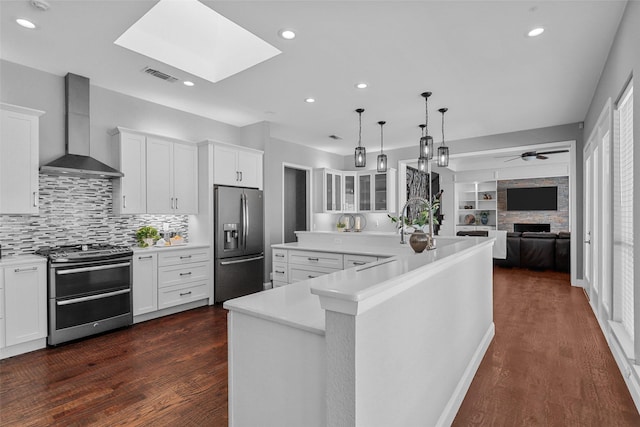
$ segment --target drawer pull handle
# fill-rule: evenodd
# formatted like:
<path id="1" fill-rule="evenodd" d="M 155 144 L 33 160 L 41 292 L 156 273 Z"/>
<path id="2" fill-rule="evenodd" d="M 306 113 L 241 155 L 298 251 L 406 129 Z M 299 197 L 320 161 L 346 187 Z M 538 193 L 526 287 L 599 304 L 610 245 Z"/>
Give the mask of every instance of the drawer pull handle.
<path id="1" fill-rule="evenodd" d="M 184 273 L 180 273 L 180 276 L 188 276 L 192 274 L 192 272 L 188 272 Z"/>
<path id="2" fill-rule="evenodd" d="M 311 261 L 319 261 L 319 258 L 316 258 L 308 257 L 308 260 Z"/>
<path id="3" fill-rule="evenodd" d="M 365 265 L 366 263 L 367 262 L 357 261 L 353 261 L 353 263 L 352 261 L 353 265 L 359 266 L 360 265 Z"/>
<path id="4" fill-rule="evenodd" d="M 284 256 L 284 254 L 283 254 L 278 253 L 274 255 L 277 257 L 283 258 Z"/>
<path id="5" fill-rule="evenodd" d="M 317 276 L 312 275 L 308 275 L 308 278 L 316 278 Z"/>
<path id="6" fill-rule="evenodd" d="M 28 268 L 17 268 L 13 271 L 16 273 L 32 271 L 36 271 L 37 269 L 37 267 L 32 267 Z"/>
<path id="7" fill-rule="evenodd" d="M 152 255 L 147 255 L 149 256 L 139 256 L 138 259 L 141 260 L 148 259 L 152 259 Z"/>
<path id="8" fill-rule="evenodd" d="M 276 270 L 276 273 L 280 274 L 284 274 L 286 272 L 282 271 Z"/>
<path id="9" fill-rule="evenodd" d="M 193 256 L 192 255 L 189 255 L 185 256 L 180 256 L 180 259 L 189 259 Z"/>
<path id="10" fill-rule="evenodd" d="M 183 296 L 190 295 L 192 292 L 190 291 L 185 293 L 181 293 L 178 295 Z"/>

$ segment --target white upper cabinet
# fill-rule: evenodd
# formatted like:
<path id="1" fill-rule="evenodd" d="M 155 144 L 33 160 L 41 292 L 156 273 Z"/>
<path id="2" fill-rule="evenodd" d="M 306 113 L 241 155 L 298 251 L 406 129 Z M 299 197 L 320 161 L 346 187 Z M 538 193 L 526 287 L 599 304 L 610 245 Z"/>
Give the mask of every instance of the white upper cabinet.
<path id="1" fill-rule="evenodd" d="M 343 190 L 342 190 L 344 202 L 343 205 L 343 212 L 348 213 L 355 213 L 357 210 L 357 176 L 356 172 L 346 172 L 346 171 L 342 173 L 343 179 Z"/>
<path id="2" fill-rule="evenodd" d="M 343 174 L 341 171 L 329 169 L 315 169 L 315 211 L 319 212 L 338 213 L 343 211 L 343 194 L 344 190 L 343 185 Z"/>
<path id="3" fill-rule="evenodd" d="M 0 103 L 1 116 L 0 131 L 0 214 L 38 214 L 39 210 L 38 204 L 39 152 L 39 117 L 45 112 L 26 108 Z"/>
<path id="4" fill-rule="evenodd" d="M 197 158 L 197 146 L 192 144 L 175 142 L 170 140 L 148 136 L 146 145 L 147 191 L 147 213 L 158 214 L 196 214 L 198 209 L 197 202 L 197 169 L 198 165 Z"/>
<path id="5" fill-rule="evenodd" d="M 116 148 L 117 168 L 125 175 L 122 178 L 113 180 L 113 206 L 115 214 L 142 214 L 147 212 L 146 199 L 146 138 L 143 134 L 132 132 L 118 128 L 113 136 L 113 141 Z"/>
<path id="6" fill-rule="evenodd" d="M 262 189 L 263 183 L 263 153 L 260 151 L 238 146 L 218 143 L 214 143 L 214 184 L 234 186 L 247 187 Z"/>

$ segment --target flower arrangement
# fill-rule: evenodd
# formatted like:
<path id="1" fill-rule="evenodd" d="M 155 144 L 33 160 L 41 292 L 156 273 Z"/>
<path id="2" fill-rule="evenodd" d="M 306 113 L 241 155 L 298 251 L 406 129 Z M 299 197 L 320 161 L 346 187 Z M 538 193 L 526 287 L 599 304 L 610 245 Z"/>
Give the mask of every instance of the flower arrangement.
<path id="1" fill-rule="evenodd" d="M 429 224 L 429 219 L 428 206 L 426 206 L 421 210 L 419 211 L 416 217 L 412 220 L 405 216 L 403 219 L 405 227 L 411 227 L 415 229 L 423 229 L 423 227 Z M 434 226 L 439 224 L 438 218 L 436 214 L 440 206 L 439 200 L 434 200 L 431 204 L 431 210 Z M 398 217 L 387 214 L 390 219 L 392 223 L 396 224 L 397 229 L 399 229 L 403 226 L 400 222 L 400 218 Z"/>

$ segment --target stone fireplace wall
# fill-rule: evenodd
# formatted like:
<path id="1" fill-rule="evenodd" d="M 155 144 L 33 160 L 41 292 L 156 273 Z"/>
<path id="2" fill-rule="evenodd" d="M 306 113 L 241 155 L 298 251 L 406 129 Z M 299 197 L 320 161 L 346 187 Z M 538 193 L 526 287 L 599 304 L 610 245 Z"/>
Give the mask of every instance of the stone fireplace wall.
<path id="1" fill-rule="evenodd" d="M 566 177 L 558 177 L 527 179 L 507 180 L 497 181 L 497 188 L 498 230 L 513 231 L 513 223 L 546 223 L 550 224 L 551 232 L 569 231 L 569 179 Z M 507 189 L 512 188 L 535 187 L 542 187 L 545 186 L 556 186 L 558 189 L 558 210 L 554 211 L 507 211 L 506 200 Z"/>

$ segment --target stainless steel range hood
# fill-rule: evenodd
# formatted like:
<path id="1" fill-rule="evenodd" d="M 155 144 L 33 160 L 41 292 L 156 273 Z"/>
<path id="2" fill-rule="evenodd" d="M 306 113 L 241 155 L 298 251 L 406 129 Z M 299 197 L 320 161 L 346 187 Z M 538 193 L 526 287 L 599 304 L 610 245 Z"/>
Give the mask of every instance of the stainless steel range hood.
<path id="1" fill-rule="evenodd" d="M 124 174 L 90 156 L 90 108 L 89 104 L 90 94 L 89 79 L 69 72 L 65 77 L 66 130 L 66 155 L 40 167 L 40 172 L 46 174 L 76 176 L 91 178 L 122 178 Z"/>

